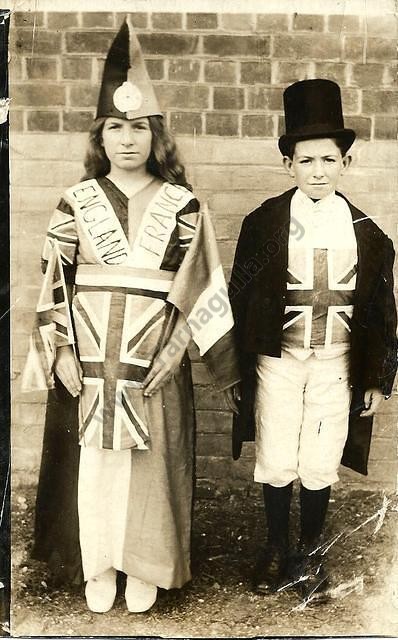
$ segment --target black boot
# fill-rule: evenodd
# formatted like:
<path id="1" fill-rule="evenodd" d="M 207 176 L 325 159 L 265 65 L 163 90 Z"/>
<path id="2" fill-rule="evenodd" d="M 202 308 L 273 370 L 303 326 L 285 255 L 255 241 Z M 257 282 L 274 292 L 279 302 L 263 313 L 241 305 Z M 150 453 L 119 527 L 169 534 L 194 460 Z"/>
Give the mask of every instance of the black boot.
<path id="1" fill-rule="evenodd" d="M 255 569 L 253 579 L 253 588 L 257 593 L 265 594 L 276 591 L 282 583 L 285 576 L 288 556 L 289 518 L 293 483 L 283 487 L 274 487 L 268 484 L 263 484 L 264 503 L 268 530 L 268 535 L 266 548 L 262 552 L 259 557 Z"/>
<path id="2" fill-rule="evenodd" d="M 320 539 L 324 524 L 330 496 L 330 486 L 320 490 L 309 490 L 301 485 L 300 495 L 301 515 L 301 534 L 291 579 L 295 584 L 296 589 L 304 601 L 325 602 L 325 596 L 328 586 L 328 577 L 324 567 L 324 562 L 320 550 Z"/>

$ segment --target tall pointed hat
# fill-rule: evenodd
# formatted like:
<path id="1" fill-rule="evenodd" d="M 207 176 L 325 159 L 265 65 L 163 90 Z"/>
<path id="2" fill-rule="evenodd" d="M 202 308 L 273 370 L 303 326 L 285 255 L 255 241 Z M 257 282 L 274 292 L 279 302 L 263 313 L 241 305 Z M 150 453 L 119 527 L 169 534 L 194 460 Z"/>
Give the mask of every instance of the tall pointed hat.
<path id="1" fill-rule="evenodd" d="M 162 115 L 146 67 L 139 42 L 132 25 L 129 16 L 127 16 L 113 42 L 109 50 L 105 63 L 101 87 L 99 95 L 96 117 L 117 117 L 129 120 L 152 115 Z"/>

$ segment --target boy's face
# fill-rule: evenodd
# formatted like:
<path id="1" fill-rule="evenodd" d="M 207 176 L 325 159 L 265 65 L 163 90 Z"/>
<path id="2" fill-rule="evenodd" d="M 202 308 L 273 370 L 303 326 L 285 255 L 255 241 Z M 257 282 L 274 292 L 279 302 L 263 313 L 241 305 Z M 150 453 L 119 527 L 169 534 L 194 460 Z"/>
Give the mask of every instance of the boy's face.
<path id="1" fill-rule="evenodd" d="M 295 148 L 293 159 L 284 156 L 283 162 L 286 170 L 290 176 L 294 178 L 297 185 L 306 195 L 313 199 L 321 199 L 333 192 L 336 188 L 340 175 L 344 174 L 351 162 L 351 156 L 342 156 L 341 152 L 333 139 L 326 138 L 324 139 L 311 139 L 297 142 Z"/>

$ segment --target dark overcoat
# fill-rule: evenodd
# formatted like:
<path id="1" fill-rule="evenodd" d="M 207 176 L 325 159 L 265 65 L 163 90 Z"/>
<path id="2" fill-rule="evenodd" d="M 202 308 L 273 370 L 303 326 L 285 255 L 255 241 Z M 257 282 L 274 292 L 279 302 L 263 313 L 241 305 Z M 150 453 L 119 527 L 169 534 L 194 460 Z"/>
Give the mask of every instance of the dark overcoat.
<path id="1" fill-rule="evenodd" d="M 234 418 L 233 433 L 233 457 L 239 458 L 243 441 L 254 440 L 254 415 L 253 410 L 256 384 L 255 369 L 257 353 L 280 358 L 287 287 L 288 245 L 290 221 L 290 203 L 296 189 L 292 189 L 279 196 L 267 200 L 244 219 L 237 245 L 229 290 L 236 326 L 236 338 L 240 361 L 242 380 L 240 411 Z M 367 473 L 372 419 L 358 417 L 363 405 L 363 395 L 366 389 L 379 387 L 385 396 L 390 396 L 397 368 L 396 309 L 393 290 L 393 273 L 394 251 L 391 241 L 372 220 L 341 195 L 345 199 L 351 212 L 357 244 L 358 266 L 351 331 L 350 368 L 350 383 L 353 391 L 350 418 L 350 428 L 342 463 L 361 473 Z"/>

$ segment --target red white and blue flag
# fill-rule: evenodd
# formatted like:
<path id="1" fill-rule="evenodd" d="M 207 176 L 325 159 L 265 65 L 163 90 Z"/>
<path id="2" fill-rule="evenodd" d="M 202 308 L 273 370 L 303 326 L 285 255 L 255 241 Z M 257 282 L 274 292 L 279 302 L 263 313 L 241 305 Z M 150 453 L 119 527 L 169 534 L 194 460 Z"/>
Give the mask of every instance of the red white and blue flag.
<path id="1" fill-rule="evenodd" d="M 82 445 L 109 449 L 148 448 L 150 440 L 143 393 L 143 382 L 154 359 L 161 348 L 170 347 L 167 342 L 174 319 L 173 307 L 184 315 L 194 340 L 221 390 L 239 381 L 232 335 L 233 320 L 210 217 L 207 212 L 198 213 L 198 204 L 191 192 L 182 187 L 165 183 L 157 187 L 145 208 L 133 240 L 128 237 L 101 181 L 87 180 L 67 190 L 51 220 L 43 257 L 48 264 L 37 312 L 39 332 L 35 330 L 28 362 L 25 384 L 26 390 L 53 387 L 53 370 L 56 346 L 77 343 L 77 351 L 83 374 L 80 402 L 80 441 Z M 66 283 L 73 284 L 72 319 L 68 308 Z M 132 214 L 137 214 L 131 199 L 120 215 Z M 175 263 L 176 255 L 181 264 Z"/>
<path id="2" fill-rule="evenodd" d="M 47 247 L 52 247 L 47 256 L 46 269 L 37 307 L 33 329 L 30 339 L 30 346 L 26 363 L 22 375 L 21 387 L 25 391 L 43 390 L 54 387 L 54 374 L 53 370 L 56 348 L 67 345 L 74 345 L 75 339 L 72 327 L 68 297 L 61 252 L 57 239 L 53 238 L 48 241 Z"/>
<path id="3" fill-rule="evenodd" d="M 350 325 L 353 309 L 353 296 L 355 288 L 357 268 L 357 258 L 350 252 L 338 249 L 306 248 L 297 250 L 293 260 L 289 260 L 287 279 L 287 301 L 284 320 L 284 344 L 290 347 L 308 348 L 313 347 L 327 347 L 333 344 L 349 342 Z"/>

